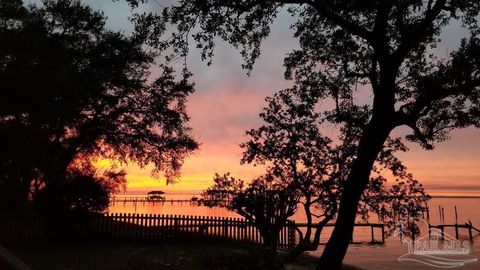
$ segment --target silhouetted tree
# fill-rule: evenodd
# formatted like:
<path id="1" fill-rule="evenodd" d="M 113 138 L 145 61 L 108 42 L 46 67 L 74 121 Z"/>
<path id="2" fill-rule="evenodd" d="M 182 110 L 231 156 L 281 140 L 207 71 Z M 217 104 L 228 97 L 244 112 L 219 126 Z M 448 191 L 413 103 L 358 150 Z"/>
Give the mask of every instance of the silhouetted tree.
<path id="1" fill-rule="evenodd" d="M 337 211 L 337 199 L 341 193 L 342 186 L 342 169 L 346 160 L 339 161 L 349 156 L 346 152 L 336 151 L 333 146 L 331 140 L 320 133 L 319 129 L 323 116 L 314 109 L 318 104 L 318 97 L 300 94 L 296 88 L 281 90 L 273 96 L 266 99 L 268 104 L 259 115 L 265 123 L 258 128 L 247 131 L 249 140 L 241 145 L 244 151 L 241 163 L 249 163 L 259 166 L 266 166 L 266 170 L 284 184 L 285 188 L 291 189 L 291 193 L 299 197 L 296 201 L 302 206 L 306 219 L 307 226 L 304 232 L 296 227 L 300 238 L 298 244 L 293 250 L 287 260 L 292 261 L 306 250 L 316 250 L 319 244 L 321 231 L 326 224 L 333 219 Z M 294 226 L 291 221 L 289 226 Z M 338 163 L 334 160 L 338 158 Z"/>
<path id="2" fill-rule="evenodd" d="M 396 127 L 407 126 L 413 131 L 406 139 L 420 143 L 425 149 L 433 149 L 433 142 L 447 139 L 449 130 L 471 126 L 480 127 L 479 118 L 479 30 L 478 17 L 480 10 L 480 2 L 473 0 L 416 0 L 412 1 L 356 0 L 282 0 L 270 1 L 248 0 L 201 0 L 195 1 L 180 1 L 167 9 L 160 15 L 154 13 L 137 16 L 137 20 L 145 23 L 141 30 L 151 37 L 151 43 L 161 46 L 172 45 L 178 47 L 182 55 L 188 53 L 188 40 L 194 41 L 203 52 L 202 57 L 208 59 L 213 55 L 215 38 L 220 38 L 240 48 L 242 56 L 246 59 L 244 67 L 250 70 L 260 53 L 260 43 L 270 32 L 270 24 L 284 7 L 295 16 L 296 21 L 293 25 L 294 35 L 300 41 L 300 48 L 289 54 L 285 61 L 287 79 L 292 79 L 303 92 L 315 94 L 323 99 L 333 100 L 336 105 L 334 123 L 350 122 L 354 113 L 352 103 L 358 85 L 371 89 L 371 98 L 365 105 L 367 121 L 361 129 L 361 135 L 355 150 L 355 157 L 350 167 L 341 201 L 335 228 L 320 260 L 319 269 L 339 269 L 347 250 L 361 196 L 368 185 L 373 166 L 390 134 Z M 437 58 L 433 52 L 439 42 L 442 29 L 454 20 L 469 32 L 458 48 L 446 58 Z M 169 22 L 178 27 L 172 38 L 163 39 L 159 36 Z M 129 0 L 134 5 L 143 1 Z"/>
<path id="3" fill-rule="evenodd" d="M 228 173 L 223 175 L 216 174 L 214 178 L 214 185 L 203 192 L 202 196 L 204 201 L 207 206 L 220 206 L 235 212 L 244 217 L 258 228 L 263 240 L 263 245 L 272 251 L 276 251 L 280 231 L 287 224 L 288 220 L 295 212 L 300 198 L 297 190 L 290 188 L 284 181 L 280 181 L 270 174 L 264 176 L 253 180 L 246 184 L 242 180 L 231 177 Z"/>
<path id="4" fill-rule="evenodd" d="M 184 157 L 197 148 L 197 143 L 190 137 L 185 108 L 186 97 L 193 91 L 188 72 L 184 70 L 180 80 L 176 80 L 176 71 L 165 64 L 159 64 L 158 75 L 150 72 L 159 53 L 156 49 L 147 47 L 141 35 L 134 33 L 129 36 L 105 28 L 105 15 L 75 0 L 44 0 L 41 6 L 23 6 L 21 1 L 0 0 L 0 9 L 0 182 L 1 198 L 11 203 L 15 201 L 20 205 L 27 201 L 29 192 L 37 188 L 58 190 L 70 176 L 69 166 L 79 157 L 91 157 L 108 158 L 123 162 L 134 162 L 141 166 L 153 163 L 155 175 L 163 171 L 169 183 L 177 178 Z"/>
<path id="5" fill-rule="evenodd" d="M 99 172 L 88 162 L 83 162 L 72 165 L 69 169 L 64 181 L 51 188 L 39 190 L 35 195 L 35 207 L 44 214 L 57 214 L 81 216 L 86 216 L 92 214 L 104 213 L 110 204 L 110 196 L 115 193 L 120 191 L 126 187 L 125 171 L 117 171 L 110 170 Z"/>
<path id="6" fill-rule="evenodd" d="M 293 260 L 305 251 L 318 249 L 321 231 L 327 223 L 332 221 L 338 210 L 338 205 L 351 164 L 355 154 L 354 150 L 360 135 L 361 128 L 366 122 L 365 114 L 358 108 L 354 123 L 342 125 L 340 136 L 335 143 L 321 134 L 323 119 L 318 97 L 304 94 L 294 87 L 277 92 L 273 97 L 267 98 L 268 105 L 260 115 L 264 123 L 261 127 L 248 131 L 249 141 L 241 145 L 245 150 L 242 162 L 265 166 L 268 173 L 272 175 L 299 197 L 307 222 L 305 232 L 297 228 L 300 237 L 299 243 L 286 259 Z M 399 159 L 394 156 L 394 152 L 406 150 L 405 146 L 397 139 L 388 138 L 388 143 L 377 158 L 370 183 L 362 196 L 358 216 L 366 222 L 372 213 L 377 214 L 387 225 L 391 233 L 395 228 L 396 222 L 419 216 L 428 198 L 423 188 L 406 170 Z M 393 174 L 395 182 L 388 185 L 384 174 Z"/>

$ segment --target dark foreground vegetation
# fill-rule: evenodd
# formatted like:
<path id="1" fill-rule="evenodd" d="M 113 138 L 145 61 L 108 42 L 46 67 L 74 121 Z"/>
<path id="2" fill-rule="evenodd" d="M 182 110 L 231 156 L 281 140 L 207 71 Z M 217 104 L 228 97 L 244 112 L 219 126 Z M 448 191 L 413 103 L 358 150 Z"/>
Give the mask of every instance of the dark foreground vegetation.
<path id="1" fill-rule="evenodd" d="M 216 245 L 200 244 L 196 245 L 172 243 L 152 244 L 121 242 L 123 243 L 96 243 L 47 244 L 19 245 L 10 246 L 7 248 L 35 270 L 44 270 L 66 269 L 70 270 L 113 269 L 117 270 L 128 269 L 160 269 L 164 270 L 187 269 L 193 270 L 228 269 L 246 269 L 286 269 L 290 270 L 315 268 L 316 257 L 302 256 L 294 263 L 282 265 L 283 252 L 273 256 L 265 250 L 246 246 Z M 343 269 L 361 269 L 350 266 L 344 266 Z"/>

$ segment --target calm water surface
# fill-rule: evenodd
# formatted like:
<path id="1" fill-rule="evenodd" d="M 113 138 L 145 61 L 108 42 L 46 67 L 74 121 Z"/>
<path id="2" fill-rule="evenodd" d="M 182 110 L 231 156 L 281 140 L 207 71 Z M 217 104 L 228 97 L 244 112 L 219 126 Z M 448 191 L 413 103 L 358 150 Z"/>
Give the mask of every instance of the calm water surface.
<path id="1" fill-rule="evenodd" d="M 396 259 L 407 252 L 407 244 L 401 243 L 398 237 L 392 236 L 386 240 L 386 245 L 373 245 L 365 244 L 351 245 L 344 262 L 368 269 L 439 269 L 427 266 L 414 262 L 400 262 Z M 211 208 L 188 203 L 170 203 L 168 199 L 190 199 L 193 195 L 167 195 L 167 201 L 163 203 L 136 203 L 117 203 L 109 208 L 111 213 L 167 214 L 178 215 L 215 216 L 226 217 L 241 217 L 222 208 Z M 445 210 L 445 224 L 451 224 L 455 223 L 454 205 L 458 208 L 458 223 L 462 224 L 471 220 L 474 226 L 480 228 L 480 198 L 434 198 L 429 202 L 430 212 L 430 224 L 440 224 L 438 206 L 442 206 Z M 480 259 L 480 234 L 474 233 L 474 241 L 469 258 L 476 258 Z M 354 233 L 354 241 L 370 241 L 370 229 L 361 229 L 357 228 Z M 475 262 L 456 269 L 463 269 L 467 270 L 480 269 L 480 262 Z M 322 234 L 322 242 L 326 242 L 331 232 L 331 228 L 326 228 Z M 304 222 L 305 218 L 301 211 L 294 216 L 295 222 Z M 468 239 L 468 231 L 460 229 L 460 238 L 464 239 Z M 318 250 L 311 253 L 314 255 L 320 255 L 324 246 L 320 246 Z M 450 230 L 446 230 L 446 234 L 455 235 L 453 228 Z M 375 234 L 378 240 L 381 236 L 380 231 Z M 378 221 L 374 218 L 373 222 Z"/>

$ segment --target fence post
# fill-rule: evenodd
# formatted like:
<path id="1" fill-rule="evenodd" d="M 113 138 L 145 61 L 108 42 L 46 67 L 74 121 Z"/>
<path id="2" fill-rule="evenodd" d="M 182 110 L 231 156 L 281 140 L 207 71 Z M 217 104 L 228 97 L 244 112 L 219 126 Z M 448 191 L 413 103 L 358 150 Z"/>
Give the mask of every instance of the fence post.
<path id="1" fill-rule="evenodd" d="M 99 218 L 98 232 L 100 233 L 101 237 L 105 239 L 108 238 L 108 233 L 105 228 L 106 226 L 106 222 L 108 215 L 108 213 L 102 214 Z"/>
<path id="2" fill-rule="evenodd" d="M 129 213 L 125 215 L 125 230 L 124 234 L 126 238 L 130 237 L 131 235 L 131 227 L 132 229 L 131 220 L 131 214 Z"/>
<path id="3" fill-rule="evenodd" d="M 134 213 L 134 231 L 135 239 L 139 239 L 140 237 L 140 225 L 141 221 L 140 218 L 140 214 L 138 213 Z"/>
<path id="4" fill-rule="evenodd" d="M 223 236 L 226 240 L 228 237 L 228 218 L 223 218 Z"/>
<path id="5" fill-rule="evenodd" d="M 122 212 L 119 216 L 119 220 L 118 218 L 117 223 L 119 223 L 118 239 L 119 238 L 123 238 L 124 236 L 125 226 L 125 222 L 124 218 L 125 214 L 123 213 Z"/>
<path id="6" fill-rule="evenodd" d="M 240 222 L 238 218 L 234 218 L 235 225 L 234 234 L 234 240 L 238 241 L 239 239 L 240 241 Z"/>
<path id="7" fill-rule="evenodd" d="M 242 220 L 243 228 L 243 238 L 242 240 L 248 241 L 248 234 L 249 236 L 248 229 L 249 231 L 248 225 L 245 219 Z"/>
<path id="8" fill-rule="evenodd" d="M 165 235 L 167 234 L 165 227 L 166 223 L 166 218 L 164 214 L 162 214 L 160 218 L 161 219 L 160 222 L 161 222 L 160 227 L 160 238 L 162 239 L 166 239 L 169 238 Z"/>
<path id="9" fill-rule="evenodd" d="M 179 225 L 177 215 L 174 215 L 173 219 L 174 221 L 174 238 L 176 239 L 178 238 L 179 230 Z"/>
<path id="10" fill-rule="evenodd" d="M 154 238 L 157 239 L 158 239 L 159 235 L 159 223 L 158 214 L 154 214 L 153 217 L 153 227 L 152 229 Z"/>
<path id="11" fill-rule="evenodd" d="M 295 225 L 295 221 L 294 220 L 290 226 L 288 226 L 288 249 L 293 249 L 295 247 L 296 243 Z"/>
<path id="12" fill-rule="evenodd" d="M 113 233 L 115 238 L 118 238 L 118 234 L 120 226 L 119 221 L 119 214 L 117 213 L 115 213 L 114 218 L 112 221 L 113 227 Z"/>
<path id="13" fill-rule="evenodd" d="M 185 229 L 186 217 L 185 215 L 182 215 L 179 221 L 180 221 L 179 224 L 179 235 L 182 241 L 186 236 L 184 230 Z"/>

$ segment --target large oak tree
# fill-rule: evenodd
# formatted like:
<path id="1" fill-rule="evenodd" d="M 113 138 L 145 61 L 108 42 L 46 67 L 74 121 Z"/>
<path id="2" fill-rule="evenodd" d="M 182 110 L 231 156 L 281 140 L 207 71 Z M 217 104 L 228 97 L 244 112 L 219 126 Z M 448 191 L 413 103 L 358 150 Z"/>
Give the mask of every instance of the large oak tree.
<path id="1" fill-rule="evenodd" d="M 214 178 L 215 184 L 204 193 L 207 203 L 222 206 L 243 216 L 252 222 L 259 228 L 265 245 L 274 250 L 277 244 L 276 240 L 281 229 L 286 226 L 297 229 L 298 242 L 285 259 L 290 262 L 306 251 L 315 251 L 319 246 L 321 233 L 326 224 L 333 221 L 338 212 L 338 204 L 345 186 L 351 164 L 354 160 L 356 146 L 368 118 L 361 108 L 356 108 L 355 121 L 341 125 L 339 136 L 330 138 L 323 135 L 321 131 L 324 127 L 325 117 L 319 104 L 320 99 L 311 94 L 306 94 L 295 86 L 279 91 L 273 96 L 266 99 L 268 104 L 259 115 L 263 122 L 260 127 L 247 131 L 248 141 L 240 145 L 244 150 L 242 162 L 264 167 L 265 174 L 247 184 L 227 174 L 222 176 L 218 175 Z M 408 222 L 411 228 L 418 228 L 411 220 L 420 217 L 428 199 L 423 187 L 408 171 L 395 154 L 408 149 L 398 138 L 389 138 L 375 161 L 369 183 L 362 195 L 358 210 L 358 220 L 369 222 L 375 215 L 386 224 L 387 235 L 391 235 L 400 222 Z M 300 228 L 290 219 L 297 211 L 301 211 L 306 220 L 304 228 Z M 387 182 L 386 175 L 392 175 L 395 180 Z M 410 237 L 417 230 L 411 230 L 407 232 Z"/>
<path id="2" fill-rule="evenodd" d="M 56 189 L 70 178 L 71 170 L 78 170 L 79 159 L 86 161 L 97 158 L 108 158 L 123 162 L 133 162 L 142 166 L 154 164 L 154 173 L 164 172 L 167 181 L 173 181 L 177 177 L 184 157 L 196 149 L 197 144 L 191 136 L 185 109 L 186 97 L 193 91 L 193 87 L 188 81 L 189 74 L 185 71 L 178 80 L 175 70 L 164 64 L 159 64 L 159 74 L 151 74 L 151 70 L 156 64 L 158 50 L 146 46 L 144 37 L 135 32 L 129 35 L 107 29 L 105 25 L 106 19 L 102 12 L 96 11 L 76 0 L 44 0 L 41 5 L 23 6 L 22 1 L 0 0 L 0 185 L 2 204 L 10 208 L 16 205 L 24 205 L 31 191 L 42 189 Z M 88 164 L 79 166 L 89 168 Z"/>

